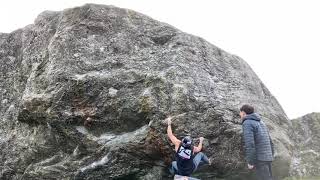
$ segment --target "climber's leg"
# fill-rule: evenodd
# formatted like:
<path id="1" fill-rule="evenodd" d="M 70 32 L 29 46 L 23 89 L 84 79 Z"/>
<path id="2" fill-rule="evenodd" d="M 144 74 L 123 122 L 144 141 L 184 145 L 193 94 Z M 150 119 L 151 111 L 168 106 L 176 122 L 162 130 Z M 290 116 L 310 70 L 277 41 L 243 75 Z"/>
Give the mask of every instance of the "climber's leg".
<path id="1" fill-rule="evenodd" d="M 209 160 L 207 156 L 203 153 L 202 152 L 198 152 L 200 153 L 197 153 L 193 160 L 193 162 L 195 166 L 194 172 L 195 171 L 196 171 L 199 166 L 203 164 L 209 164 Z"/>
<path id="2" fill-rule="evenodd" d="M 170 168 L 169 169 L 170 173 L 173 175 L 177 173 L 178 171 L 177 162 L 175 161 L 173 161 Z"/>

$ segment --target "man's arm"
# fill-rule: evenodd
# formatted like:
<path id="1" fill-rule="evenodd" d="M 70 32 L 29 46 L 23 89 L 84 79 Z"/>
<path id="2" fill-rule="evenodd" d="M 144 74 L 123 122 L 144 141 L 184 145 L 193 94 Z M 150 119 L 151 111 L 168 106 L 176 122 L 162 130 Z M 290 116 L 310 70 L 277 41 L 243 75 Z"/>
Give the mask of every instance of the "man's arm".
<path id="1" fill-rule="evenodd" d="M 275 153 L 274 147 L 274 144 L 271 138 L 270 133 L 269 135 L 270 142 L 272 153 L 273 158 Z"/>
<path id="2" fill-rule="evenodd" d="M 172 131 L 171 124 L 171 117 L 169 117 L 166 119 L 168 124 L 167 130 L 167 134 L 172 143 L 174 144 L 176 149 L 178 149 L 176 148 L 180 145 L 181 141 L 175 137 Z"/>
<path id="3" fill-rule="evenodd" d="M 254 165 L 254 163 L 256 159 L 256 153 L 254 137 L 254 130 L 252 125 L 247 123 L 243 123 L 243 135 L 245 146 L 245 153 L 246 159 L 249 165 Z"/>
<path id="4" fill-rule="evenodd" d="M 204 138 L 202 137 L 198 138 L 200 139 L 200 141 L 197 147 L 194 147 L 194 151 L 193 149 L 194 153 L 197 153 L 201 151 L 202 150 L 203 142 Z"/>

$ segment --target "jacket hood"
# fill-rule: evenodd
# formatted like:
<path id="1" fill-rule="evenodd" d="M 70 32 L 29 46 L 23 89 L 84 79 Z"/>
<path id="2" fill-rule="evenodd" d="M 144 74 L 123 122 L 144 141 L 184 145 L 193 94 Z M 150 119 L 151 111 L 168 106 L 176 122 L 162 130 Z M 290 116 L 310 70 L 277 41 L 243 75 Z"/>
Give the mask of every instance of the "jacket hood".
<path id="1" fill-rule="evenodd" d="M 254 113 L 250 114 L 249 114 L 245 116 L 242 122 L 242 123 L 246 120 L 252 120 L 257 121 L 261 121 L 261 119 L 258 114 Z"/>

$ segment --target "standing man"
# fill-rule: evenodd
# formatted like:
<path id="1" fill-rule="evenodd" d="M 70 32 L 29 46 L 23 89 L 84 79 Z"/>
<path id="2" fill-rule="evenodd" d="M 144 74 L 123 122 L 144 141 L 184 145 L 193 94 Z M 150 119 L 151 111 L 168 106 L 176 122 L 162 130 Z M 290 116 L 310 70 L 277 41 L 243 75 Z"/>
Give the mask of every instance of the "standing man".
<path id="1" fill-rule="evenodd" d="M 242 120 L 243 137 L 245 146 L 245 157 L 247 161 L 249 169 L 255 169 L 257 176 L 257 180 L 273 180 L 272 175 L 271 164 L 273 160 L 274 149 L 272 141 L 269 134 L 268 129 L 264 123 L 256 113 L 254 113 L 254 108 L 249 105 L 243 105 L 240 109 L 240 116 Z"/>
<path id="2" fill-rule="evenodd" d="M 168 125 L 167 130 L 167 134 L 172 143 L 175 145 L 176 159 L 176 161 L 173 161 L 170 169 L 170 173 L 172 174 L 176 174 L 184 176 L 189 176 L 194 172 L 195 172 L 199 165 L 203 163 L 208 164 L 210 165 L 211 163 L 207 156 L 204 153 L 200 152 L 202 150 L 202 146 L 204 138 L 200 136 L 200 142 L 198 146 L 193 146 L 192 138 L 189 136 L 184 137 L 182 140 L 177 139 L 174 135 L 172 131 L 171 124 L 171 117 L 167 117 L 166 120 Z"/>

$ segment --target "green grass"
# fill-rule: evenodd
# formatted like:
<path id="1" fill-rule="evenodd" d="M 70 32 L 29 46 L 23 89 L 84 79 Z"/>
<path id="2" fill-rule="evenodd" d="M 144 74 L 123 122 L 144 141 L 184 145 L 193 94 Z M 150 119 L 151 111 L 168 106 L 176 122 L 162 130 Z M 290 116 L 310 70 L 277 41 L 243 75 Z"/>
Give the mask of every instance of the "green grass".
<path id="1" fill-rule="evenodd" d="M 316 177 L 289 177 L 282 180 L 320 180 L 320 176 Z"/>

